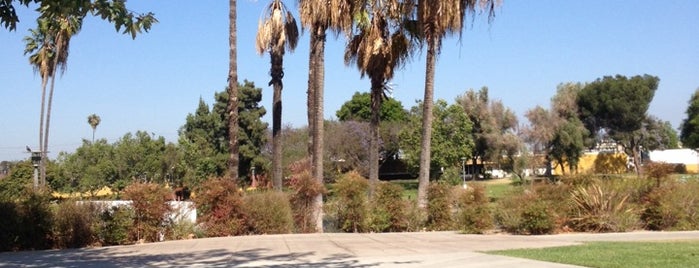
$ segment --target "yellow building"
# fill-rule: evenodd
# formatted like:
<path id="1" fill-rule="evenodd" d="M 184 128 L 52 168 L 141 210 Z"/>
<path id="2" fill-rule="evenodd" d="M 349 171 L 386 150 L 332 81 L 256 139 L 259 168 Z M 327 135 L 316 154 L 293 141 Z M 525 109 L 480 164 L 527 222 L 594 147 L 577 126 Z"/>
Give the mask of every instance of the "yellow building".
<path id="1" fill-rule="evenodd" d="M 572 173 L 583 174 L 619 174 L 627 172 L 628 162 L 628 157 L 625 153 L 615 152 L 587 152 L 580 158 L 576 169 Z M 553 171 L 554 175 L 563 175 L 562 164 L 555 161 L 553 163 L 554 170 Z M 564 162 L 563 164 L 565 168 L 565 174 L 572 174 L 568 164 Z"/>

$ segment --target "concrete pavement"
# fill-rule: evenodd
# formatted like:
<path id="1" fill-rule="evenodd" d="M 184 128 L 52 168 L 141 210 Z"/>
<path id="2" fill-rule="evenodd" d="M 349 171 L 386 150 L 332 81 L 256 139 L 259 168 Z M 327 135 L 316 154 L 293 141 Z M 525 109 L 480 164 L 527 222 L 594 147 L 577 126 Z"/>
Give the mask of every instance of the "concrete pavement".
<path id="1" fill-rule="evenodd" d="M 572 245 L 588 241 L 622 241 L 699 240 L 699 231 L 686 232 L 642 232 L 599 234 L 565 234 L 540 236 L 488 235 L 465 235 L 449 232 L 386 233 L 374 234 L 354 234 L 336 233 L 248 236 L 171 241 L 137 245 L 79 249 L 0 253 L 0 266 L 7 267 L 155 267 L 437 267 L 441 268 L 454 267 L 575 267 L 567 265 L 485 254 L 480 251 L 522 248 L 537 248 Z"/>

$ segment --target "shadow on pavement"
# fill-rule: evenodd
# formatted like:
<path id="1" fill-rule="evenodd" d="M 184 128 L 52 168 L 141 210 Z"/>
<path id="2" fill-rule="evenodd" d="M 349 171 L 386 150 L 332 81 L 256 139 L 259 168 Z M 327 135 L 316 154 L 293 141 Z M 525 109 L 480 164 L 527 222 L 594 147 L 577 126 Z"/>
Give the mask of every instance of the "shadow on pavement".
<path id="1" fill-rule="evenodd" d="M 151 266 L 164 267 L 190 267 L 194 265 L 201 267 L 228 267 L 253 266 L 276 267 L 372 267 L 381 265 L 383 263 L 360 263 L 354 256 L 346 254 L 335 254 L 321 259 L 313 258 L 314 252 L 279 254 L 269 254 L 269 250 L 263 248 L 234 252 L 221 249 L 165 254 L 145 254 L 139 251 L 116 248 L 75 249 L 22 252 L 12 252 L 0 253 L 0 267 L 95 267 L 118 268 Z"/>

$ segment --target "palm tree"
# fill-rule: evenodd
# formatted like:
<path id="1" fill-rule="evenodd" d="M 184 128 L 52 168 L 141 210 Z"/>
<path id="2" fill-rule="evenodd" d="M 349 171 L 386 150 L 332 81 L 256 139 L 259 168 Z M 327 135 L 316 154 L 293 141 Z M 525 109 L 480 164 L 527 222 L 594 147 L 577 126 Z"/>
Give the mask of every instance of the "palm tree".
<path id="1" fill-rule="evenodd" d="M 319 183 L 323 183 L 323 127 L 324 63 L 324 52 L 326 37 L 326 31 L 329 29 L 337 33 L 341 32 L 350 33 L 355 12 L 358 5 L 359 0 L 298 0 L 300 19 L 303 27 L 310 30 L 309 62 L 308 95 L 308 128 L 312 137 L 309 146 L 309 153 L 311 160 L 311 174 Z M 322 195 L 318 194 L 315 200 L 315 210 L 317 231 L 322 233 Z"/>
<path id="2" fill-rule="evenodd" d="M 39 145 L 42 156 L 40 163 L 40 175 L 42 184 L 46 184 L 46 168 L 50 123 L 52 102 L 57 69 L 61 68 L 61 73 L 65 73 L 71 37 L 80 31 L 83 20 L 88 13 L 98 15 L 115 25 L 117 31 L 124 28 L 123 33 L 129 33 L 133 38 L 143 30 L 148 31 L 153 23 L 157 22 L 152 13 L 140 15 L 127 10 L 123 2 L 95 3 L 80 1 L 64 1 L 59 4 L 49 1 L 42 1 L 38 10 L 42 11 L 37 21 L 37 28 L 31 31 L 31 36 L 25 38 L 26 45 L 24 54 L 36 53 L 30 56 L 30 63 L 42 77 L 42 93 L 40 123 L 40 140 Z M 46 85 L 49 78 L 51 79 L 48 100 L 46 100 Z"/>
<path id="3" fill-rule="evenodd" d="M 345 64 L 355 63 L 359 70 L 362 77 L 368 76 L 371 82 L 371 106 L 372 114 L 370 122 L 369 175 L 372 190 L 378 181 L 379 159 L 379 113 L 387 82 L 393 78 L 395 69 L 404 64 L 411 52 L 411 44 L 407 37 L 402 31 L 401 24 L 406 15 L 412 11 L 410 5 L 404 5 L 399 1 L 370 0 L 365 7 L 362 18 L 357 21 L 358 32 L 349 41 L 345 51 Z"/>
<path id="4" fill-rule="evenodd" d="M 236 0 L 229 0 L 229 62 L 228 87 L 227 87 L 229 98 L 227 110 L 230 116 L 228 120 L 229 147 L 228 176 L 230 179 L 237 180 L 239 175 L 238 172 L 239 163 L 238 128 L 238 99 L 237 54 L 237 29 L 236 20 L 237 16 L 236 9 Z"/>
<path id="5" fill-rule="evenodd" d="M 430 172 L 432 118 L 434 87 L 434 82 L 436 59 L 441 47 L 441 41 L 447 34 L 462 33 L 464 21 L 468 13 L 474 14 L 477 7 L 488 11 L 489 21 L 494 17 L 494 9 L 499 0 L 442 0 L 438 1 L 430 0 L 417 0 L 417 11 L 418 33 L 427 45 L 425 79 L 425 87 L 424 91 L 421 147 L 419 177 L 418 198 L 418 204 L 422 207 L 426 207 L 427 195 L 427 190 L 429 182 Z"/>
<path id="6" fill-rule="evenodd" d="M 87 117 L 87 121 L 88 123 L 92 128 L 93 129 L 92 142 L 94 145 L 94 140 L 96 128 L 100 123 L 101 122 L 101 118 L 97 115 L 96 114 L 92 114 Z"/>
<path id="7" fill-rule="evenodd" d="M 273 110 L 272 145 L 273 149 L 272 160 L 272 179 L 274 187 L 277 191 L 282 191 L 282 150 L 281 137 L 282 102 L 281 95 L 283 87 L 282 79 L 284 75 L 283 68 L 283 58 L 286 48 L 293 52 L 297 44 L 299 36 L 298 28 L 296 22 L 291 13 L 280 0 L 273 0 L 266 8 L 265 18 L 259 21 L 256 42 L 256 50 L 260 55 L 269 50 L 271 65 L 270 74 L 272 78 L 268 85 L 273 85 L 274 89 L 273 98 Z"/>
<path id="8" fill-rule="evenodd" d="M 52 102 L 54 90 L 56 73 L 59 68 L 63 74 L 67 66 L 70 38 L 79 31 L 82 25 L 82 18 L 74 16 L 69 13 L 51 13 L 36 20 L 38 24 L 37 29 L 31 30 L 31 37 L 25 37 L 25 54 L 32 53 L 36 53 L 30 56 L 30 62 L 42 77 L 42 97 L 40 121 L 40 149 L 42 153 L 42 157 L 40 167 L 40 179 L 42 184 L 45 185 L 46 173 L 46 166 Z M 48 78 L 51 82 L 49 88 L 48 101 L 46 101 L 46 82 Z"/>

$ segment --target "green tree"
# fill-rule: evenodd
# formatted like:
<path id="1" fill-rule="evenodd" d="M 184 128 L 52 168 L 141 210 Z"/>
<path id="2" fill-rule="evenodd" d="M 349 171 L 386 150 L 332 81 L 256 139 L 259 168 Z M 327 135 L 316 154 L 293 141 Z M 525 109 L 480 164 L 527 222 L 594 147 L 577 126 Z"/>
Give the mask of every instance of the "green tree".
<path id="1" fill-rule="evenodd" d="M 688 107 L 686 111 L 687 117 L 683 121 L 680 128 L 681 130 L 680 139 L 684 147 L 693 148 L 699 148 L 699 87 L 693 94 L 690 99 L 688 103 Z"/>
<path id="2" fill-rule="evenodd" d="M 472 132 L 472 138 L 474 142 L 474 148 L 472 158 L 473 165 L 476 169 L 474 173 L 480 174 L 482 171 L 478 169 L 477 162 L 479 158 L 482 161 L 488 160 L 493 162 L 500 163 L 503 161 L 503 155 L 510 159 L 519 151 L 521 142 L 515 133 L 518 122 L 516 116 L 513 111 L 503 105 L 502 101 L 496 100 L 490 100 L 487 87 L 483 87 L 478 91 L 471 89 L 467 91 L 464 95 L 459 96 L 456 101 L 465 111 L 473 125 Z"/>
<path id="3" fill-rule="evenodd" d="M 230 99 L 227 90 L 215 94 L 215 105 L 210 109 L 202 99 L 195 113 L 188 115 L 185 125 L 180 129 L 180 138 L 179 142 L 184 152 L 184 160 L 186 167 L 186 181 L 193 183 L 198 183 L 209 177 L 222 177 L 226 171 L 224 164 L 229 152 L 229 116 L 227 112 L 228 103 Z M 268 125 L 260 120 L 266 113 L 264 107 L 259 106 L 262 96 L 262 90 L 255 87 L 254 83 L 245 80 L 244 85 L 239 85 L 238 125 L 239 169 L 238 174 L 247 174 L 252 166 L 262 171 L 265 161 L 261 151 L 267 140 L 266 131 Z"/>
<path id="4" fill-rule="evenodd" d="M 423 103 L 424 115 L 422 123 L 421 147 L 425 149 L 420 157 L 420 165 L 418 195 L 418 202 L 421 207 L 425 207 L 427 203 L 427 192 L 429 183 L 431 156 L 431 144 L 432 116 L 434 88 L 434 81 L 437 55 L 440 53 L 442 41 L 448 34 L 461 33 L 466 15 L 470 13 L 475 15 L 477 6 L 478 7 L 488 11 L 489 22 L 494 16 L 494 9 L 497 1 L 491 0 L 444 0 L 440 1 L 424 0 L 417 0 L 417 33 L 421 40 L 427 44 L 425 75 L 425 85 Z"/>
<path id="5" fill-rule="evenodd" d="M 65 153 L 59 154 L 58 161 L 61 167 L 61 179 L 57 180 L 49 180 L 51 186 L 55 189 L 72 192 L 72 191 L 87 192 L 93 194 L 98 190 L 105 186 L 114 186 L 115 181 L 118 177 L 117 168 L 119 162 L 115 157 L 114 146 L 110 145 L 105 139 L 101 139 L 94 142 L 84 140 L 81 146 L 77 148 L 75 152 L 69 154 Z M 122 186 L 127 182 L 121 182 Z"/>
<path id="6" fill-rule="evenodd" d="M 283 66 L 283 58 L 286 47 L 291 51 L 295 50 L 299 36 L 298 28 L 296 24 L 296 21 L 291 13 L 280 0 L 273 0 L 267 7 L 265 13 L 265 17 L 259 21 L 256 42 L 256 51 L 261 55 L 267 50 L 270 55 L 271 65 L 270 74 L 272 78 L 269 84 L 274 87 L 273 99 L 272 154 L 272 179 L 274 187 L 277 191 L 282 191 L 282 139 L 281 135 L 282 127 L 282 101 L 281 94 L 283 87 L 282 79 L 284 75 Z"/>
<path id="7" fill-rule="evenodd" d="M 365 92 L 363 93 L 355 92 L 351 99 L 343 104 L 340 109 L 335 113 L 339 121 L 360 121 L 369 122 L 371 118 L 371 97 L 369 93 Z M 403 107 L 401 102 L 391 97 L 388 97 L 382 101 L 379 116 L 381 122 L 403 122 L 407 120 L 407 112 Z"/>
<path id="8" fill-rule="evenodd" d="M 88 123 L 91 127 L 93 129 L 92 142 L 94 142 L 94 139 L 97 126 L 100 124 L 101 120 L 101 119 L 98 115 L 94 114 L 92 114 L 87 117 L 87 121 Z"/>
<path id="9" fill-rule="evenodd" d="M 597 136 L 600 130 L 604 130 L 611 136 L 627 136 L 631 133 L 642 128 L 643 123 L 647 116 L 647 112 L 658 86 L 659 78 L 648 74 L 641 76 L 637 75 L 630 78 L 619 75 L 614 77 L 606 76 L 586 85 L 578 94 L 578 104 L 580 117 L 591 135 Z M 633 143 L 628 143 L 624 146 L 634 146 L 625 150 L 631 151 L 635 163 L 640 163 L 640 148 Z M 641 171 L 637 168 L 637 174 Z"/>
<path id="10" fill-rule="evenodd" d="M 561 169 L 565 174 L 565 162 L 571 171 L 576 168 L 585 148 L 584 143 L 585 138 L 588 134 L 587 130 L 577 116 L 577 101 L 578 95 L 582 87 L 580 84 L 566 83 L 558 86 L 556 95 L 551 100 L 551 109 L 548 110 L 542 107 L 538 106 L 526 112 L 526 116 L 530 122 L 530 126 L 524 130 L 525 135 L 527 140 L 533 145 L 534 153 L 544 154 L 545 156 L 547 171 L 547 175 L 551 175 L 551 164 L 554 159 L 561 165 Z"/>
<path id="11" fill-rule="evenodd" d="M 457 104 L 448 105 L 446 101 L 438 99 L 435 103 L 432 128 L 431 155 L 435 156 L 431 158 L 430 167 L 432 171 L 439 171 L 443 168 L 461 167 L 461 158 L 465 157 L 468 158 L 472 156 L 474 145 L 471 133 L 472 129 L 472 125 L 467 115 L 461 106 Z M 415 107 L 411 108 L 408 126 L 404 128 L 400 135 L 401 147 L 405 153 L 404 157 L 409 167 L 414 168 L 421 168 L 420 163 L 421 150 L 425 149 L 421 146 L 420 130 L 423 114 L 422 103 L 418 103 Z"/>
<path id="12" fill-rule="evenodd" d="M 370 122 L 369 167 L 370 192 L 373 192 L 374 186 L 378 182 L 379 156 L 379 128 L 381 103 L 384 99 L 384 94 L 387 89 L 386 84 L 393 78 L 395 69 L 401 67 L 407 60 L 411 51 L 411 44 L 408 38 L 399 26 L 412 9 L 408 6 L 404 6 L 400 1 L 386 1 L 370 0 L 362 8 L 361 13 L 365 17 L 360 17 L 356 23 L 357 33 L 351 36 L 345 51 L 345 61 L 346 65 L 355 64 L 359 70 L 361 77 L 368 76 L 371 83 L 371 108 L 372 114 Z"/>

